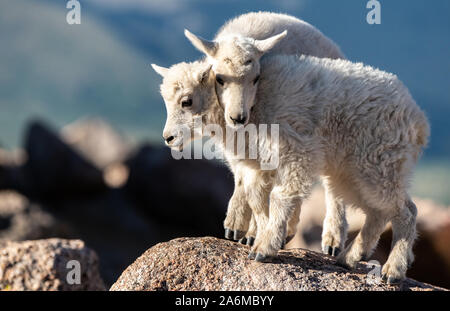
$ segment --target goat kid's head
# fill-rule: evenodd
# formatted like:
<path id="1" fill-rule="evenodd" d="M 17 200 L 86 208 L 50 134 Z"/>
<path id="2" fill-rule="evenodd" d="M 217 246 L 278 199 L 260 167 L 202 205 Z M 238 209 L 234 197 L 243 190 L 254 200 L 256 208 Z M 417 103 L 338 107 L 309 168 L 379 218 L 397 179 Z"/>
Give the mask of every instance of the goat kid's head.
<path id="1" fill-rule="evenodd" d="M 165 103 L 167 113 L 167 117 L 163 133 L 163 138 L 167 146 L 176 150 L 182 151 L 184 146 L 192 140 L 200 137 L 197 131 L 196 122 L 201 122 L 202 116 L 208 112 L 210 104 L 214 100 L 210 97 L 216 96 L 212 86 L 214 82 L 211 72 L 211 65 L 205 62 L 198 62 L 189 63 L 180 63 L 167 68 L 152 64 L 153 69 L 164 78 L 160 87 L 160 91 Z"/>
<path id="2" fill-rule="evenodd" d="M 237 35 L 231 35 L 221 38 L 220 41 L 208 41 L 193 34 L 185 29 L 185 35 L 195 47 L 207 55 L 207 60 L 212 66 L 215 76 L 216 92 L 219 100 L 224 108 L 225 113 L 224 117 L 227 125 L 233 128 L 239 128 L 248 124 L 251 109 L 255 103 L 255 99 L 260 75 L 260 58 L 287 35 L 287 30 L 281 33 L 263 40 L 257 40 Z"/>

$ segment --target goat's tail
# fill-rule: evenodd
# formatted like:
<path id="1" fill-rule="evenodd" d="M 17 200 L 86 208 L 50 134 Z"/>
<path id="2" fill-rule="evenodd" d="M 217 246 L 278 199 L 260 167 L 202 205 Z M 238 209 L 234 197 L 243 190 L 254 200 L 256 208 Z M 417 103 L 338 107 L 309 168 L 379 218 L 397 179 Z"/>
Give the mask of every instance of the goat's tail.
<path id="1" fill-rule="evenodd" d="M 424 112 L 419 109 L 414 127 L 415 131 L 415 138 L 413 142 L 416 146 L 417 148 L 417 152 L 415 155 L 416 162 L 422 152 L 424 148 L 428 145 L 428 142 L 430 134 L 430 126 L 427 118 Z"/>

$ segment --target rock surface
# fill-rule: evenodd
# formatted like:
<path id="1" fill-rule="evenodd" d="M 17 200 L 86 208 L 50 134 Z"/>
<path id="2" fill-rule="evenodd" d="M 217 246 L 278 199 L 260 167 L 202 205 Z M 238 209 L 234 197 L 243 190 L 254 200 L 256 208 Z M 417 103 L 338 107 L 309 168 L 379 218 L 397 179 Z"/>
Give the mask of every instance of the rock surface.
<path id="1" fill-rule="evenodd" d="M 417 222 L 418 237 L 415 242 L 414 249 L 415 259 L 408 273 L 410 277 L 420 281 L 446 288 L 450 288 L 450 250 L 449 246 L 450 236 L 450 207 L 440 205 L 430 200 L 412 197 L 418 209 Z M 307 201 L 303 204 L 297 233 L 294 239 L 288 244 L 286 248 L 303 248 L 315 251 L 321 252 L 322 223 L 325 216 L 325 195 L 322 187 L 316 187 Z M 377 247 L 369 260 L 376 260 L 383 264 L 387 259 L 391 249 L 392 231 L 389 224 L 381 237 Z M 354 239 L 364 223 L 365 217 L 361 211 L 351 208 L 347 208 L 348 234 L 347 245 Z"/>
<path id="2" fill-rule="evenodd" d="M 408 279 L 402 285 L 390 286 L 377 279 L 369 279 L 367 272 L 374 269 L 366 263 L 361 263 L 358 268 L 352 271 L 336 266 L 333 258 L 316 252 L 300 249 L 294 249 L 280 252 L 278 258 L 271 263 L 260 263 L 247 259 L 249 247 L 228 241 L 210 237 L 203 238 L 178 238 L 165 243 L 158 244 L 148 250 L 131 265 L 123 273 L 110 290 L 284 290 L 348 290 L 352 291 L 371 290 L 413 290 L 418 291 L 443 289 Z"/>
<path id="3" fill-rule="evenodd" d="M 99 265 L 98 258 L 94 251 L 86 247 L 82 241 L 78 240 L 49 239 L 47 240 L 41 240 L 18 242 L 3 242 L 0 246 L 0 290 L 16 290 L 20 291 L 27 290 L 104 290 L 105 287 L 98 270 Z M 77 260 L 80 264 L 81 271 L 80 276 L 80 284 L 70 284 L 67 280 L 67 276 L 69 272 L 74 271 L 72 266 L 66 267 L 67 263 L 72 260 Z"/>

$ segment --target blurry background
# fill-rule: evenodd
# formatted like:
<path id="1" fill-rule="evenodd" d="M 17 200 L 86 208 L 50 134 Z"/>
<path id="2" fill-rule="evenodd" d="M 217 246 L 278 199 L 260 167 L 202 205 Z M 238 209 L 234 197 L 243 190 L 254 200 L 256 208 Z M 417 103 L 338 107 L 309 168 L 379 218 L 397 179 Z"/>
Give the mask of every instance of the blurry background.
<path id="1" fill-rule="evenodd" d="M 444 220 L 429 228 L 447 226 L 450 197 L 450 126 L 447 119 L 450 115 L 450 2 L 446 0 L 381 1 L 381 25 L 367 25 L 366 20 L 366 1 L 298 0 L 239 1 L 193 0 L 81 0 L 81 25 L 67 25 L 66 20 L 66 0 L 4 0 L 0 7 L 0 188 L 18 190 L 0 193 L 0 239 L 26 239 L 53 236 L 82 238 L 99 253 L 105 280 L 109 285 L 129 263 L 154 243 L 183 235 L 222 235 L 221 223 L 233 187 L 231 174 L 218 163 L 202 161 L 174 161 L 162 144 L 161 134 L 166 114 L 158 89 L 160 78 L 150 67 L 150 62 L 165 66 L 182 61 L 192 61 L 201 56 L 183 35 L 184 27 L 210 40 L 222 24 L 231 17 L 251 11 L 266 10 L 291 14 L 311 23 L 336 42 L 350 60 L 363 62 L 398 75 L 430 119 L 432 131 L 431 142 L 418 166 L 412 185 L 413 195 L 433 201 L 439 212 L 430 212 Z M 319 229 L 312 226 L 308 238 L 298 245 L 310 247 Z M 450 287 L 447 273 L 447 282 L 435 281 Z"/>

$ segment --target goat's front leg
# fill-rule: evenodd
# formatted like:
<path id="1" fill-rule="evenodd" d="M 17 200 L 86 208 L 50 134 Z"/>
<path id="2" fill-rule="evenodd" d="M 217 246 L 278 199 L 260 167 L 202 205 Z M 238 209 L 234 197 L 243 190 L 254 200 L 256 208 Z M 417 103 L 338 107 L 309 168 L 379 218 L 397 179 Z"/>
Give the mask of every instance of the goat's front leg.
<path id="1" fill-rule="evenodd" d="M 253 213 L 250 221 L 249 228 L 245 236 L 245 237 L 238 241 L 242 244 L 245 244 L 249 246 L 253 246 L 257 232 L 257 226 L 255 217 Z"/>
<path id="2" fill-rule="evenodd" d="M 252 249 L 252 253 L 250 257 L 254 257 L 256 261 L 262 262 L 271 257 L 276 256 L 278 251 L 284 246 L 286 238 L 286 231 L 287 225 L 294 211 L 298 208 L 301 203 L 301 198 L 297 195 L 285 195 L 281 186 L 275 186 L 270 195 L 270 217 L 265 227 L 258 231 L 254 246 Z"/>
<path id="3" fill-rule="evenodd" d="M 255 260 L 260 262 L 264 261 L 270 257 L 276 256 L 278 251 L 283 247 L 286 239 L 288 223 L 293 216 L 295 216 L 294 224 L 298 219 L 303 201 L 309 195 L 314 182 L 313 177 L 313 170 L 315 167 L 311 161 L 315 159 L 306 152 L 304 157 L 301 152 L 288 152 L 283 153 L 283 159 L 280 159 L 280 164 L 273 179 L 274 183 L 270 195 L 269 218 L 266 226 L 260 227 L 258 222 L 258 233 L 251 254 L 255 256 Z"/>
<path id="4" fill-rule="evenodd" d="M 297 226 L 299 222 L 299 218 L 301 209 L 301 202 L 297 206 L 292 214 L 287 226 L 287 235 L 286 239 L 282 248 L 293 239 L 297 231 Z M 252 246 L 254 245 L 255 238 L 257 235 L 257 226 L 256 219 L 253 213 L 250 223 L 249 228 L 244 238 L 240 240 L 240 243 L 245 244 Z"/>
<path id="5" fill-rule="evenodd" d="M 247 245 L 253 245 L 262 231 L 266 226 L 269 220 L 269 196 L 272 189 L 272 178 L 270 173 L 258 171 L 254 169 L 248 168 L 245 173 L 244 185 L 248 203 L 251 209 L 254 221 L 250 226 L 248 234 Z M 250 253 L 250 258 L 252 258 Z"/>
<path id="6" fill-rule="evenodd" d="M 252 212 L 248 203 L 243 183 L 243 173 L 239 166 L 233 166 L 232 169 L 234 174 L 235 186 L 233 194 L 230 200 L 228 205 L 227 214 L 224 222 L 225 234 L 226 239 L 234 240 L 238 240 L 244 237 L 246 233 L 249 229 L 249 224 L 252 216 Z"/>
<path id="7" fill-rule="evenodd" d="M 282 248 L 285 248 L 286 244 L 290 242 L 293 239 L 297 232 L 297 227 L 300 219 L 301 207 L 301 202 L 300 200 L 293 212 L 287 226 L 287 234 L 285 242 Z"/>

